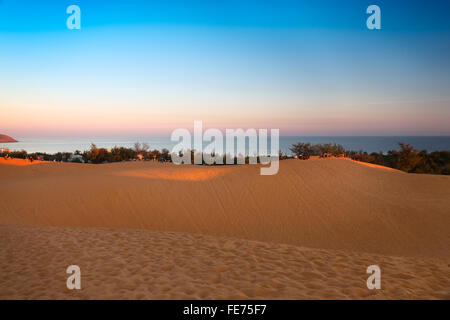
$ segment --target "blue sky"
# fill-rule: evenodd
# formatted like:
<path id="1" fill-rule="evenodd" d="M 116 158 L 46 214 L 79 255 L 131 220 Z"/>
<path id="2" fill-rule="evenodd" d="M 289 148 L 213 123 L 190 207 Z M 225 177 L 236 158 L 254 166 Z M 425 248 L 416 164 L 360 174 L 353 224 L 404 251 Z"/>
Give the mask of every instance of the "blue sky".
<path id="1" fill-rule="evenodd" d="M 192 126 L 192 120 L 202 120 L 206 126 L 223 128 L 244 127 L 280 128 L 282 134 L 323 135 L 450 135 L 450 25 L 448 17 L 450 1 L 217 1 L 40 1 L 2 0 L 0 4 L 0 111 L 4 116 L 0 120 L 0 128 L 7 133 L 22 136 L 41 134 L 56 135 L 88 135 L 102 132 L 132 134 L 165 133 L 179 127 Z M 80 5 L 82 15 L 81 30 L 67 30 L 65 9 L 72 4 Z M 365 22 L 368 16 L 364 11 L 372 3 L 381 7 L 382 30 L 367 30 Z"/>
<path id="2" fill-rule="evenodd" d="M 282 28 L 324 28 L 354 30 L 364 30 L 366 17 L 363 13 L 368 5 L 375 4 L 381 7 L 383 14 L 383 26 L 390 31 L 427 31 L 438 32 L 449 31 L 448 14 L 450 7 L 449 1 L 424 1 L 420 0 L 380 1 L 350 0 L 335 1 L 329 0 L 302 1 L 288 0 L 229 0 L 225 1 L 211 0 L 152 0 L 139 1 L 99 0 L 82 1 L 78 0 L 33 1 L 19 0 L 0 0 L 4 8 L 0 13 L 0 26 L 2 31 L 18 31 L 31 32 L 63 30 L 65 18 L 61 14 L 70 4 L 78 4 L 83 10 L 84 15 L 83 27 L 89 27 L 145 24 L 150 25 L 164 24 L 175 25 L 219 26 Z"/>

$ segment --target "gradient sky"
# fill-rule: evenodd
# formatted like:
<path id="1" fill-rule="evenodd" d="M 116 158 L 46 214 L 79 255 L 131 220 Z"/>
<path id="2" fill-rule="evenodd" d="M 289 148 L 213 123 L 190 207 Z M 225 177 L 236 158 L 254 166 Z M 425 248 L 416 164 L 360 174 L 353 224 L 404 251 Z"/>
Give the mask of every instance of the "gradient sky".
<path id="1" fill-rule="evenodd" d="M 318 0 L 312 1 L 263 0 L 189 1 L 161 0 L 157 1 L 73 0 L 46 1 L 0 0 L 0 132 L 19 137 L 46 136 L 135 135 L 166 134 L 179 127 L 192 128 L 194 120 L 202 120 L 206 127 L 231 128 L 280 128 L 281 135 L 450 135 L 450 1 L 354 1 Z M 381 7 L 382 30 L 367 30 L 365 9 L 373 3 Z M 66 26 L 66 7 L 72 4 L 80 5 L 82 15 L 81 30 L 68 30 Z"/>

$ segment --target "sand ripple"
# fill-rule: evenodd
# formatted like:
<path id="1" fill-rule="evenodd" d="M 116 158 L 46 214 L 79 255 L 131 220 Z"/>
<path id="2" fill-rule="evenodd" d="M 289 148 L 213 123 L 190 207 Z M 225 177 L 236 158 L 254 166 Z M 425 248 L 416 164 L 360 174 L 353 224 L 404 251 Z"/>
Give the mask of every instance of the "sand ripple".
<path id="1" fill-rule="evenodd" d="M 136 230 L 122 230 L 87 228 L 36 227 L 12 227 L 2 226 L 0 230 L 0 299 L 322 299 L 450 299 L 450 259 L 427 259 L 407 257 L 396 257 L 336 250 L 311 249 L 287 245 L 183 233 Z M 366 288 L 366 267 L 377 263 L 382 269 L 382 289 L 371 291 Z M 65 268 L 73 264 L 80 265 L 82 276 L 82 290 L 67 290 Z"/>

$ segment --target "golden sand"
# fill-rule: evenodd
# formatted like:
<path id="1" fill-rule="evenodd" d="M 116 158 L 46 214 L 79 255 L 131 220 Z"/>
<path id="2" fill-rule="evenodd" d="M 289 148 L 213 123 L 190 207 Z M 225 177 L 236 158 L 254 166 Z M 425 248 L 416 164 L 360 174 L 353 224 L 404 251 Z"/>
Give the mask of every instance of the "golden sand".
<path id="1" fill-rule="evenodd" d="M 120 172 L 117 174 L 125 176 L 146 178 L 155 179 L 167 180 L 184 181 L 200 181 L 209 180 L 214 178 L 225 174 L 230 171 L 231 168 L 227 167 L 209 167 L 194 166 L 190 166 L 187 168 L 183 168 L 183 170 L 173 170 L 172 164 L 168 168 L 166 164 L 166 167 L 162 167 L 140 170 L 133 170 Z"/>
<path id="2" fill-rule="evenodd" d="M 204 167 L 148 162 L 129 162 L 100 165 L 60 163 L 41 163 L 31 166 L 16 166 L 0 163 L 0 298 L 256 298 L 292 299 L 303 298 L 449 298 L 450 260 L 450 176 L 408 174 L 399 171 L 370 167 L 342 159 L 303 160 L 281 160 L 279 174 L 272 176 L 259 176 L 259 166 Z M 65 286 L 65 268 L 72 264 L 80 265 L 82 272 L 82 291 L 69 291 Z M 382 272 L 382 289 L 371 291 L 366 288 L 366 267 L 372 264 L 380 265 Z"/>
<path id="3" fill-rule="evenodd" d="M 4 164 L 8 165 L 21 166 L 26 166 L 34 164 L 42 163 L 46 163 L 43 161 L 35 160 L 34 159 L 32 163 L 30 160 L 26 159 L 22 159 L 10 158 L 6 159 L 2 157 L 0 157 L 0 165 Z"/>

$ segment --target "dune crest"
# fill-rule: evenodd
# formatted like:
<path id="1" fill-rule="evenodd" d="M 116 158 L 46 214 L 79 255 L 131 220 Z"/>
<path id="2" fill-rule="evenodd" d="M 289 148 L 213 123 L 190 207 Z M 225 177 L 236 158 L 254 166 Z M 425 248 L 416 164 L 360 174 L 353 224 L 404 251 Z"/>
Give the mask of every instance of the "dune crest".
<path id="1" fill-rule="evenodd" d="M 371 163 L 360 161 L 356 161 L 346 158 L 344 158 L 344 159 L 352 161 L 352 162 L 367 166 L 369 167 L 376 168 L 393 171 L 402 172 L 402 171 L 396 169 L 381 165 Z"/>

